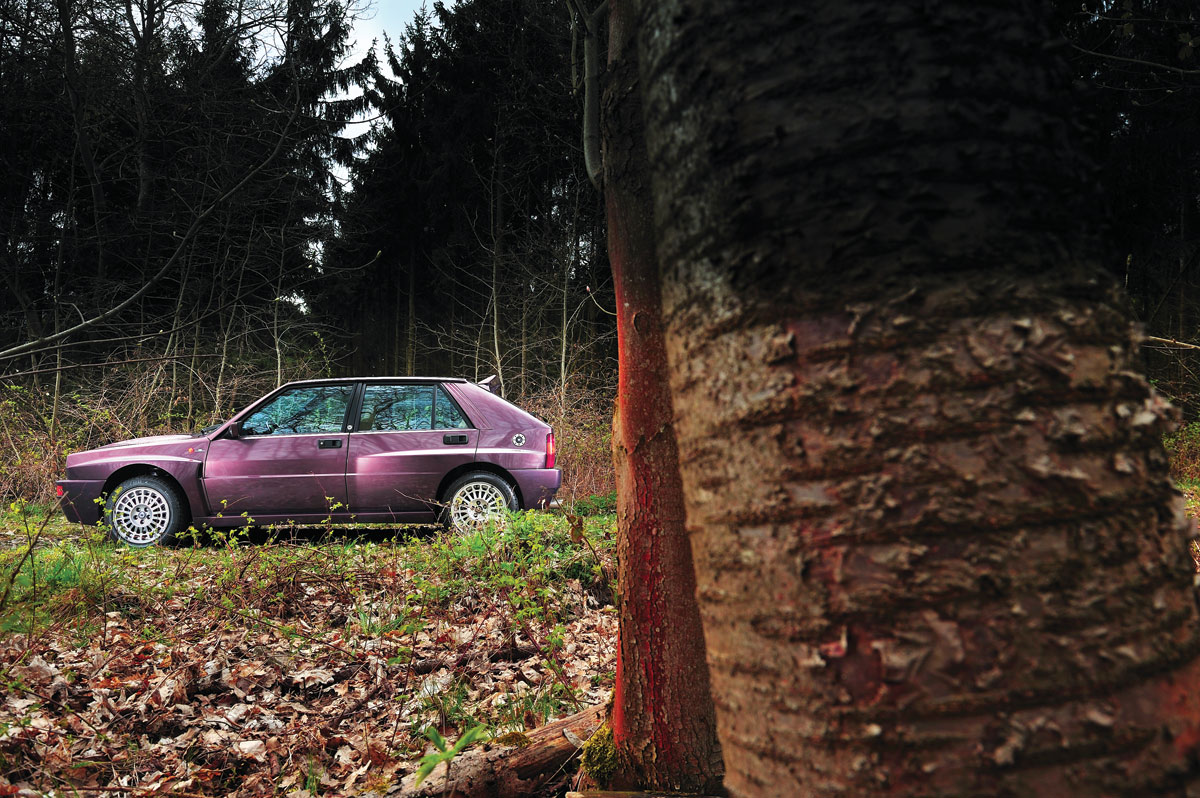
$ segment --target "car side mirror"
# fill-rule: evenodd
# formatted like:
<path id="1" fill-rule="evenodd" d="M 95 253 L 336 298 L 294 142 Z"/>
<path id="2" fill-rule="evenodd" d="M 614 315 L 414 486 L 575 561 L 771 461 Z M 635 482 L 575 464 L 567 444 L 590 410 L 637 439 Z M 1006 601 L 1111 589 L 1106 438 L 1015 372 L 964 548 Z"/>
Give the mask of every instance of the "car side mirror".
<path id="1" fill-rule="evenodd" d="M 237 440 L 241 435 L 241 421 L 234 421 L 227 429 L 227 435 L 230 439 Z"/>

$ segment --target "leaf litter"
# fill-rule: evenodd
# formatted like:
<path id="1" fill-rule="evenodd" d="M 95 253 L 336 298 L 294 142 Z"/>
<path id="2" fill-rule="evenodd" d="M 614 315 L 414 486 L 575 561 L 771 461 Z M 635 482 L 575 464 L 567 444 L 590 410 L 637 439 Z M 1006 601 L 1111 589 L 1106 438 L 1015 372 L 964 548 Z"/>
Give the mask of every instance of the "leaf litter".
<path id="1" fill-rule="evenodd" d="M 115 548 L 90 531 L 63 529 L 42 539 L 31 557 L 11 548 L 0 560 L 0 576 L 14 586 L 6 606 L 0 608 L 0 775 L 0 795 L 316 795 L 387 794 L 431 752 L 429 728 L 451 741 L 480 723 L 494 736 L 533 728 L 609 698 L 615 665 L 616 618 L 612 605 L 612 516 L 587 519 L 586 546 L 574 540 L 562 516 L 530 512 L 513 519 L 505 529 L 473 536 L 382 541 L 292 541 L 247 545 L 236 536 L 191 548 L 136 550 Z"/>

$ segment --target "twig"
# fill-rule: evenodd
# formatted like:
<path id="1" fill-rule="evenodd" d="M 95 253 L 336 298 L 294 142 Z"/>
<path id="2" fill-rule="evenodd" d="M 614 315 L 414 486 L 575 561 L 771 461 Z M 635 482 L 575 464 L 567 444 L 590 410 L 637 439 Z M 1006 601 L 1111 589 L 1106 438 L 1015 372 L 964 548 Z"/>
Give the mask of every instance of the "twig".
<path id="1" fill-rule="evenodd" d="M 30 558 L 38 542 L 45 527 L 44 521 L 28 543 L 25 551 L 14 567 L 6 585 L 3 595 L 0 595 L 0 614 L 4 610 L 17 577 L 21 570 L 26 560 Z"/>
<path id="2" fill-rule="evenodd" d="M 145 362 L 159 362 L 173 360 L 183 360 L 188 359 L 173 355 L 167 356 L 147 357 L 113 361 L 84 362 L 40 369 L 5 374 L 5 379 L 13 379 L 20 377 L 54 373 L 83 368 L 96 368 Z M 193 356 L 199 359 L 219 357 L 219 354 L 197 354 Z"/>
<path id="3" fill-rule="evenodd" d="M 1178 74 L 1187 75 L 1191 75 L 1200 74 L 1200 69 L 1186 69 L 1165 64 L 1154 62 L 1102 53 L 1084 48 L 1072 42 L 1070 46 L 1080 52 L 1097 57 L 1122 62 L 1136 64 L 1156 69 L 1164 69 Z"/>
<path id="4" fill-rule="evenodd" d="M 82 786 L 70 785 L 70 789 L 79 792 L 137 792 L 141 795 L 149 796 L 154 795 L 163 795 L 180 796 L 184 798 L 211 798 L 203 794 L 176 790 L 172 789 L 165 782 L 162 786 L 155 788 L 136 786 L 121 787 L 103 786 Z M 169 779 L 173 782 L 178 779 Z"/>
<path id="5" fill-rule="evenodd" d="M 1153 336 L 1145 336 L 1145 341 L 1150 342 L 1168 345 L 1180 348 L 1194 350 L 1200 350 L 1200 345 L 1197 345 L 1179 341 L 1174 339 L 1170 339 Z"/>

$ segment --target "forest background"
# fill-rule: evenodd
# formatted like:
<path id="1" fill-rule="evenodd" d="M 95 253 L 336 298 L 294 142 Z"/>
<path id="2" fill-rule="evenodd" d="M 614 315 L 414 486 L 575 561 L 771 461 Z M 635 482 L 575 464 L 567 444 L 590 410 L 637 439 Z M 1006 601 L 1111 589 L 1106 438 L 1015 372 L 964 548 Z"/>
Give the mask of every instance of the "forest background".
<path id="1" fill-rule="evenodd" d="M 371 10 L 342 0 L 142 0 L 0 0 L 0 483 L 0 498 L 47 501 L 67 452 L 141 434 L 192 429 L 226 416 L 283 381 L 322 374 L 500 376 L 506 395 L 555 425 L 569 499 L 612 492 L 609 427 L 617 374 L 614 305 L 601 198 L 586 176 L 582 143 L 582 47 L 566 3 L 555 0 L 469 0 L 424 8 L 394 39 L 383 39 L 360 60 L 350 59 L 354 21 Z M 1200 27 L 1189 2 L 1058 3 L 1058 22 L 1091 114 L 1077 123 L 1101 131 L 1094 154 L 1114 225 L 1106 265 L 1124 281 L 1134 314 L 1150 335 L 1145 350 L 1151 377 L 1192 422 L 1200 415 L 1200 375 L 1192 364 L 1200 333 L 1200 146 L 1196 139 Z M 1200 478 L 1200 426 L 1190 424 L 1170 440 L 1178 478 Z"/>

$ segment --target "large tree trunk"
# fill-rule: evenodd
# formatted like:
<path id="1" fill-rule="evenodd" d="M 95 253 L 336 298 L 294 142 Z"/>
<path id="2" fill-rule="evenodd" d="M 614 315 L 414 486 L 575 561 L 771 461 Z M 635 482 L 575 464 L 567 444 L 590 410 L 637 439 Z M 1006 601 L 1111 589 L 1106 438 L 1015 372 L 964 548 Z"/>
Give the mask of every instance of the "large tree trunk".
<path id="1" fill-rule="evenodd" d="M 613 429 L 613 450 L 618 499 L 619 646 L 611 723 L 619 764 L 614 786 L 705 791 L 720 786 L 722 769 L 695 590 L 691 551 L 684 525 L 683 499 L 669 390 L 663 378 L 667 365 L 655 255 L 647 163 L 637 91 L 636 51 L 632 27 L 632 0 L 611 0 L 609 65 L 613 76 L 605 96 L 605 192 L 609 248 L 616 295 L 619 360 L 618 400 Z"/>
<path id="2" fill-rule="evenodd" d="M 729 0 L 646 1 L 639 41 L 667 337 L 685 495 L 729 791 L 736 796 L 1180 795 L 1198 777 L 1200 634 L 1179 496 L 1169 482 L 1159 438 L 1171 414 L 1137 370 L 1137 341 L 1088 232 L 1090 175 L 1071 142 L 1069 95 L 1054 77 L 1038 3 L 734 3 Z"/>

